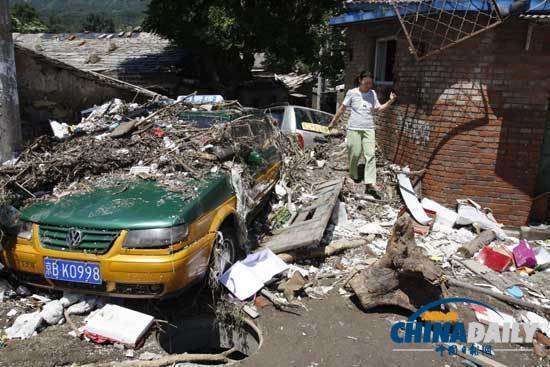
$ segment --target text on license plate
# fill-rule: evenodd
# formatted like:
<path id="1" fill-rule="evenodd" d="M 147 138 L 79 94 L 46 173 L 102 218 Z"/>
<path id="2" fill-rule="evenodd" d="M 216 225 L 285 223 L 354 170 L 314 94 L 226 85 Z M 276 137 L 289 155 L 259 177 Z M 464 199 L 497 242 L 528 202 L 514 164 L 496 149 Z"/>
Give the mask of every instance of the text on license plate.
<path id="1" fill-rule="evenodd" d="M 102 282 L 100 271 L 100 267 L 98 263 L 64 260 L 58 259 L 44 258 L 44 275 L 46 278 L 65 281 L 94 284 L 101 284 Z"/>

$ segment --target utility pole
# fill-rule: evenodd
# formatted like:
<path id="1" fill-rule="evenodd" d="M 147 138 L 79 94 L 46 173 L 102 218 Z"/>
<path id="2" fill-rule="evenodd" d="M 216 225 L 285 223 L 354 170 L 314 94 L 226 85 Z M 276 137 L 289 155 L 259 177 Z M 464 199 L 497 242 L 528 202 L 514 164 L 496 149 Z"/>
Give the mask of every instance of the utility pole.
<path id="1" fill-rule="evenodd" d="M 0 0 L 0 163 L 13 158 L 16 152 L 20 149 L 21 143 L 21 130 L 16 75 L 13 43 L 11 29 L 10 4 L 10 0 Z"/>

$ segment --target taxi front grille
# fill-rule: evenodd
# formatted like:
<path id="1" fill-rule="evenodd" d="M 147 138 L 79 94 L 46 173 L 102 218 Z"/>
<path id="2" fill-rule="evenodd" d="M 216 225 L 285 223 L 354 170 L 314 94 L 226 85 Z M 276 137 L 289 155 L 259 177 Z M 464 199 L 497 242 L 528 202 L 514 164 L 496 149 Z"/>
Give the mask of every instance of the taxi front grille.
<path id="1" fill-rule="evenodd" d="M 39 238 L 42 246 L 49 249 L 74 252 L 81 252 L 99 254 L 103 254 L 108 251 L 120 233 L 120 230 L 86 229 L 82 228 L 66 227 L 46 225 L 39 225 Z M 74 244 L 69 244 L 68 235 L 71 230 L 76 230 L 80 232 L 81 242 Z"/>

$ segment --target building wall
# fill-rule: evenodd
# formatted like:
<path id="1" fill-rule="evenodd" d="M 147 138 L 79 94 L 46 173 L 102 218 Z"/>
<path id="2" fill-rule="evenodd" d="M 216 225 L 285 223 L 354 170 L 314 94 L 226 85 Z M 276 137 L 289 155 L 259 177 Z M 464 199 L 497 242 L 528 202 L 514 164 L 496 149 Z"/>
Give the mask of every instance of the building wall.
<path id="1" fill-rule="evenodd" d="M 493 210 L 498 221 L 519 226 L 528 222 L 534 196 L 545 124 L 549 123 L 547 114 L 550 94 L 550 26 L 535 26 L 529 50 L 525 51 L 528 23 L 520 20 L 512 20 L 424 60 L 416 61 L 410 53 L 402 32 L 398 36 L 396 63 L 394 67 L 395 80 L 393 87 L 376 89 L 384 96 L 392 88 L 398 95 L 397 103 L 378 117 L 377 140 L 386 157 L 402 165 L 409 165 L 413 170 L 428 168 L 422 179 L 424 195 L 450 206 L 454 206 L 458 198 L 468 197 Z M 352 25 L 348 27 L 349 44 L 353 50 L 353 58 L 348 60 L 346 82 L 350 87 L 357 72 L 364 68 L 373 69 L 374 38 L 394 34 L 400 28 L 394 21 Z"/>
<path id="2" fill-rule="evenodd" d="M 50 131 L 49 120 L 57 120 L 61 122 L 74 123 L 80 122 L 80 111 L 96 105 L 102 104 L 116 97 L 125 100 L 130 101 L 136 96 L 136 92 L 98 79 L 87 73 L 36 54 L 32 51 L 17 47 L 15 54 L 17 78 L 24 142 Z"/>

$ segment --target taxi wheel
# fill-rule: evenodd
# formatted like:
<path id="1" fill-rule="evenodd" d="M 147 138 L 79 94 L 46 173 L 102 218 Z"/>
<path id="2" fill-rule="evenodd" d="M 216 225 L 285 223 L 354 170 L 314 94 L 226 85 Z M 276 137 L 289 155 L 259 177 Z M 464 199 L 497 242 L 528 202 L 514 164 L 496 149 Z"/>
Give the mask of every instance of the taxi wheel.
<path id="1" fill-rule="evenodd" d="M 210 268 L 211 280 L 217 282 L 223 273 L 235 263 L 237 256 L 237 239 L 234 230 L 226 228 L 222 228 L 217 234 L 210 260 Z"/>

